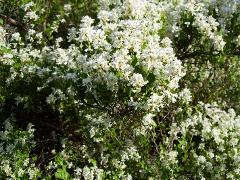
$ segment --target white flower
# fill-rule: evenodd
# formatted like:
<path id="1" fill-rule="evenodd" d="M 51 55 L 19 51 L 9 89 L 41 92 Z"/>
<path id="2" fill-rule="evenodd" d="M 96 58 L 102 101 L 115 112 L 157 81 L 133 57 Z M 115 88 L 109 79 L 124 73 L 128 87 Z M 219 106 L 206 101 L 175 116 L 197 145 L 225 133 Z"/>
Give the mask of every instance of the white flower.
<path id="1" fill-rule="evenodd" d="M 55 42 L 57 47 L 60 47 L 60 43 L 64 40 L 62 39 L 64 38 L 60 37 L 56 39 Z"/>
<path id="2" fill-rule="evenodd" d="M 93 138 L 96 134 L 98 131 L 99 130 L 95 127 L 92 127 L 90 130 L 90 137 Z"/>
<path id="3" fill-rule="evenodd" d="M 122 179 L 126 180 L 132 180 L 132 177 L 129 173 L 127 176 Z"/>
<path id="4" fill-rule="evenodd" d="M 83 28 L 87 28 L 92 27 L 90 26 L 94 23 L 94 19 L 90 18 L 89 16 L 84 16 L 86 17 L 83 17 L 81 21 L 82 23 Z"/>
<path id="5" fill-rule="evenodd" d="M 64 7 L 64 11 L 69 12 L 73 9 L 72 8 L 71 4 L 65 4 Z"/>
<path id="6" fill-rule="evenodd" d="M 18 177 L 22 177 L 23 173 L 24 175 L 24 170 L 21 168 L 19 168 L 18 173 Z"/>
<path id="7" fill-rule="evenodd" d="M 5 43 L 5 39 L 6 33 L 5 29 L 1 26 L 0 27 L 0 45 L 4 45 Z"/>
<path id="8" fill-rule="evenodd" d="M 152 127 L 156 125 L 153 119 L 153 118 L 155 115 L 150 113 L 146 115 L 143 117 L 143 125 L 151 129 Z"/>
<path id="9" fill-rule="evenodd" d="M 28 31 L 28 35 L 31 36 L 32 36 L 37 32 L 33 29 L 29 29 Z"/>
<path id="10" fill-rule="evenodd" d="M 190 102 L 192 99 L 191 93 L 189 89 L 186 88 L 182 90 L 179 95 L 180 95 L 181 98 L 186 102 Z"/>
<path id="11" fill-rule="evenodd" d="M 167 153 L 168 157 L 168 161 L 172 163 L 176 163 L 177 162 L 177 158 L 178 152 L 176 151 L 171 151 Z"/>
<path id="12" fill-rule="evenodd" d="M 26 13 L 25 18 L 27 19 L 34 20 L 35 21 L 39 19 L 39 17 L 36 13 L 35 11 L 30 11 Z"/>
<path id="13" fill-rule="evenodd" d="M 12 59 L 13 57 L 13 55 L 8 53 L 9 54 L 5 54 L 4 53 L 3 58 L 9 59 Z"/>
<path id="14" fill-rule="evenodd" d="M 171 47 L 172 41 L 167 37 L 163 39 L 162 38 L 161 44 L 162 42 L 163 47 Z"/>
<path id="15" fill-rule="evenodd" d="M 54 104 L 57 99 L 53 94 L 51 94 L 46 98 L 46 102 L 49 104 Z"/>
<path id="16" fill-rule="evenodd" d="M 7 176 L 11 176 L 11 175 L 13 172 L 12 173 L 12 169 L 9 164 L 10 163 L 4 163 L 3 166 L 3 170 L 6 174 Z"/>
<path id="17" fill-rule="evenodd" d="M 24 4 L 24 6 L 23 7 L 26 12 L 28 10 L 35 5 L 34 2 L 31 1 L 31 2 Z"/>
<path id="18" fill-rule="evenodd" d="M 159 111 L 161 107 L 165 106 L 164 105 L 163 102 L 164 96 L 160 96 L 156 93 L 152 93 L 152 94 L 149 99 L 148 99 L 146 104 L 146 108 L 151 110 L 154 111 Z"/>
<path id="19" fill-rule="evenodd" d="M 13 33 L 11 38 L 12 38 L 13 41 L 20 41 L 21 39 L 20 33 L 16 32 L 17 33 Z"/>
<path id="20" fill-rule="evenodd" d="M 85 166 L 82 171 L 82 174 L 85 180 L 93 180 L 94 178 L 94 174 L 92 173 L 94 173 L 89 167 Z"/>
<path id="21" fill-rule="evenodd" d="M 239 34 L 236 40 L 237 44 L 238 48 L 240 45 L 240 36 Z"/>
<path id="22" fill-rule="evenodd" d="M 134 87 L 142 87 L 147 84 L 147 81 L 144 81 L 142 74 L 136 73 L 135 73 L 131 76 L 130 80 L 130 84 Z"/>
<path id="23" fill-rule="evenodd" d="M 200 155 L 198 158 L 198 162 L 202 164 L 206 162 L 206 158 L 204 156 Z"/>
<path id="24" fill-rule="evenodd" d="M 74 170 L 76 176 L 80 176 L 82 172 L 82 169 L 78 167 Z"/>
<path id="25" fill-rule="evenodd" d="M 221 138 L 221 133 L 220 129 L 216 128 L 213 128 L 212 131 L 212 136 L 213 136 L 216 143 L 218 144 L 222 142 L 224 142 Z"/>

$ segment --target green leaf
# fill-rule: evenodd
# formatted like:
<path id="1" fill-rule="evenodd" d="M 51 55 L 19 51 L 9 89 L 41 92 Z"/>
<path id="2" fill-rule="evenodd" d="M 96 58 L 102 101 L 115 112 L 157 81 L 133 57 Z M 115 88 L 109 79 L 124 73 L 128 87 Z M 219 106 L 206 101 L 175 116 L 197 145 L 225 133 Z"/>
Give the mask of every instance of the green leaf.
<path id="1" fill-rule="evenodd" d="M 56 178 L 65 180 L 69 179 L 69 174 L 66 170 L 66 168 L 67 167 L 63 166 L 63 169 L 59 169 L 55 172 L 55 176 Z"/>
<path id="2" fill-rule="evenodd" d="M 3 19 L 0 19 L 0 25 L 3 25 L 4 22 Z"/>
<path id="3" fill-rule="evenodd" d="M 150 73 L 147 78 L 147 79 L 149 82 L 150 83 L 154 82 L 155 80 L 156 79 L 154 74 L 152 73 Z"/>

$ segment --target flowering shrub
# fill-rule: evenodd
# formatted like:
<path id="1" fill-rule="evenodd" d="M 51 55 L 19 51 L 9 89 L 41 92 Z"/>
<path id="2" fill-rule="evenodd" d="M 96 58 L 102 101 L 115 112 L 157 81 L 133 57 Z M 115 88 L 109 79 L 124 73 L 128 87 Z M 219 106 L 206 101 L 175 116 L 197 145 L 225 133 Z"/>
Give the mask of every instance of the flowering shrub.
<path id="1" fill-rule="evenodd" d="M 126 0 L 122 1 L 99 0 L 87 16 L 75 17 L 76 13 L 82 14 L 73 2 L 64 5 L 57 1 L 56 9 L 29 1 L 19 1 L 16 13 L 20 16 L 16 19 L 0 14 L 3 20 L 0 29 L 1 80 L 0 85 L 0 121 L 16 119 L 14 128 L 7 122 L 0 142 L 3 147 L 1 151 L 0 176 L 7 178 L 35 179 L 39 178 L 52 179 L 201 179 L 236 179 L 240 177 L 239 165 L 240 145 L 239 108 L 239 34 L 240 30 L 239 1 L 210 1 L 198 0 L 188 1 Z M 35 130 L 27 128 L 29 123 L 34 124 Z M 77 3 L 78 7 L 87 7 L 84 0 L 83 4 Z M 24 166 L 25 160 L 32 165 Z M 12 164 L 8 158 L 14 159 Z M 77 19 L 82 19 L 78 25 Z"/>
<path id="2" fill-rule="evenodd" d="M 31 125 L 29 125 L 27 131 L 16 130 L 10 123 L 10 119 L 9 119 L 5 121 L 4 126 L 4 131 L 0 131 L 1 134 L 0 141 L 1 146 L 0 151 L 1 162 L 0 163 L 0 177 L 3 179 L 7 178 L 16 179 L 22 178 L 25 179 L 35 179 L 40 176 L 40 172 L 39 170 L 35 165 L 36 157 L 31 157 L 30 154 L 31 149 L 35 146 L 34 142 L 32 141 L 33 135 L 34 130 Z"/>
<path id="3" fill-rule="evenodd" d="M 211 105 L 202 103 L 193 109 L 191 108 L 187 110 L 189 114 L 189 118 L 183 120 L 179 120 L 179 122 L 172 123 L 170 130 L 169 135 L 164 142 L 168 145 L 169 149 L 168 152 L 174 159 L 170 163 L 168 158 L 166 164 L 165 168 L 173 174 L 171 176 L 181 177 L 185 179 L 189 177 L 211 179 L 220 179 L 224 178 L 229 179 L 236 179 L 240 177 L 239 170 L 239 153 L 240 149 L 239 142 L 239 122 L 240 118 L 235 113 L 233 109 L 226 111 L 221 110 L 216 104 Z M 171 143 L 171 147 L 169 144 L 172 141 L 177 143 Z M 172 162 L 173 166 L 169 166 Z M 165 158 L 165 153 L 162 158 Z"/>

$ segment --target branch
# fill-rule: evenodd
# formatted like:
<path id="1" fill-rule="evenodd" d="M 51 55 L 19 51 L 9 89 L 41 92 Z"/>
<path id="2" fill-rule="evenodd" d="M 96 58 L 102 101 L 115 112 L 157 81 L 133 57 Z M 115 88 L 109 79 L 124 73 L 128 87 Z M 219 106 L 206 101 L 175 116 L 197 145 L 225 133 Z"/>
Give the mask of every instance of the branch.
<path id="1" fill-rule="evenodd" d="M 0 14 L 0 18 L 4 19 L 4 20 L 8 22 L 6 23 L 10 23 L 9 24 L 17 27 L 21 29 L 26 31 L 27 30 L 25 26 L 23 26 L 25 25 L 13 19 L 12 18 L 2 14 Z"/>

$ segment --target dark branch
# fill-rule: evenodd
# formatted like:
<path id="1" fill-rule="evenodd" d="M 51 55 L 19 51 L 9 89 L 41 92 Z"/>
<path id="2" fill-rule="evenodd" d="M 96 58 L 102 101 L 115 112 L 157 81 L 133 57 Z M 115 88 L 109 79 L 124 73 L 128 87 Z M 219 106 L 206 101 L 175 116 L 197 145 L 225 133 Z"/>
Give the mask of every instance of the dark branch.
<path id="1" fill-rule="evenodd" d="M 4 19 L 8 24 L 15 26 L 21 29 L 26 31 L 27 29 L 25 25 L 13 19 L 12 18 L 2 14 L 0 14 L 0 18 Z"/>

